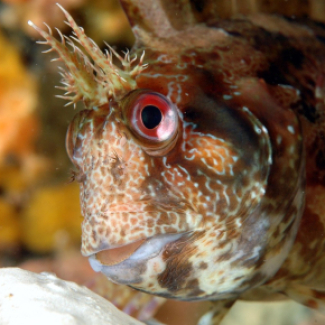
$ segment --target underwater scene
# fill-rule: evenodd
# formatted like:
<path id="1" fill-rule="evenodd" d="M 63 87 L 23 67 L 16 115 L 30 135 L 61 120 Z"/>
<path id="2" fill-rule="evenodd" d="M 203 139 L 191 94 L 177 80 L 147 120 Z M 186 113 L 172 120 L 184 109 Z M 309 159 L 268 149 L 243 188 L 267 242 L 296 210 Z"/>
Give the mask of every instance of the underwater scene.
<path id="1" fill-rule="evenodd" d="M 104 58 L 116 56 L 108 64 L 122 65 L 132 63 L 132 56 L 119 61 L 118 55 L 124 56 L 126 51 L 132 48 L 135 37 L 128 20 L 118 0 L 60 0 L 59 5 L 53 0 L 2 0 L 0 4 L 0 269 L 15 267 L 36 273 L 47 272 L 55 274 L 58 278 L 85 286 L 136 320 L 132 324 L 154 324 L 215 325 L 220 323 L 202 320 L 201 316 L 209 311 L 210 303 L 205 301 L 181 301 L 166 298 L 178 296 L 175 289 L 171 295 L 163 293 L 160 297 L 145 293 L 145 285 L 136 287 L 141 291 L 106 280 L 106 276 L 93 270 L 87 258 L 81 254 L 83 217 L 80 206 L 81 197 L 79 183 L 83 176 L 70 160 L 66 150 L 66 137 L 69 124 L 78 113 L 92 105 L 92 99 L 85 93 L 83 99 L 70 102 L 68 91 L 78 93 L 78 79 L 74 74 L 72 82 L 65 73 L 64 53 L 60 56 L 55 51 L 43 52 L 53 47 L 55 43 L 40 44 L 44 39 L 35 26 L 46 32 L 51 29 L 55 38 L 60 42 L 62 35 L 72 35 L 71 24 L 67 24 L 64 9 L 98 46 L 93 48 L 95 53 L 99 47 L 104 53 L 108 43 L 110 53 Z M 211 20 L 211 12 L 217 13 L 215 19 L 221 27 L 228 28 L 227 22 L 234 18 L 244 22 L 246 15 L 262 14 L 285 16 L 287 21 L 317 21 L 316 25 L 325 30 L 325 0 L 192 0 L 188 1 L 175 1 L 175 17 L 171 18 L 176 27 L 178 19 L 177 13 L 182 13 L 181 6 L 190 3 L 200 26 Z M 222 321 L 222 325 L 302 325 L 325 324 L 325 316 L 281 295 L 268 299 L 246 296 L 244 301 L 238 301 Z M 120 75 L 128 81 L 129 90 L 134 91 L 133 78 L 137 74 L 146 73 L 146 65 L 141 66 L 141 52 L 137 58 L 136 68 Z M 1 306 L 8 297 L 0 297 L 0 324 L 20 324 L 9 317 Z M 90 67 L 95 81 L 100 80 L 100 69 L 96 70 L 93 56 L 84 61 L 85 66 Z M 145 32 L 140 31 L 146 53 L 152 58 Z M 118 91 L 112 86 L 106 104 L 118 98 Z M 78 59 L 86 57 L 87 48 L 81 46 Z M 162 8 L 168 7 L 167 0 L 156 0 L 152 3 L 163 3 Z M 69 151 L 69 156 L 76 160 L 76 149 Z M 137 4 L 136 0 L 123 0 L 125 7 L 128 3 Z M 284 102 L 292 95 L 289 91 L 283 97 Z M 76 140 L 70 132 L 67 142 Z M 139 0 L 139 7 L 145 6 L 145 0 Z M 232 35 L 236 35 L 236 28 L 230 27 Z M 261 79 L 269 80 L 269 75 L 261 75 Z M 273 44 L 262 44 L 261 46 L 271 48 Z M 325 170 L 325 159 L 319 168 Z M 66 38 L 67 47 L 74 48 Z M 134 252 L 127 251 L 125 259 Z M 272 79 L 277 71 L 273 66 Z M 158 41 L 153 45 L 162 48 Z M 114 324 L 109 321 L 97 324 Z M 83 253 L 88 251 L 83 243 Z M 147 10 L 155 10 L 154 5 Z M 82 38 L 75 34 L 72 38 Z M 149 156 L 153 149 L 149 146 Z M 322 59 L 325 65 L 325 52 Z M 325 40 L 325 31 L 321 36 Z M 283 81 L 279 75 L 279 84 Z M 166 68 L 166 75 L 171 72 Z M 175 144 L 171 143 L 171 151 Z M 155 21 L 160 22 L 160 16 Z"/>

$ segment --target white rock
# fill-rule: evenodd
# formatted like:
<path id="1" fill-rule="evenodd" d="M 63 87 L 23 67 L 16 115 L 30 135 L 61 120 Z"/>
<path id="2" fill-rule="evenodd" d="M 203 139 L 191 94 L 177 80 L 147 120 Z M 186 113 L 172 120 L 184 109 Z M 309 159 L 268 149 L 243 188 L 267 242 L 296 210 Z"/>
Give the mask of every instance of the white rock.
<path id="1" fill-rule="evenodd" d="M 106 300 L 88 289 L 77 284 L 59 279 L 52 274 L 46 273 L 37 274 L 17 268 L 2 268 L 0 271 L 0 325 L 25 325 L 29 324 L 36 325 L 122 325 L 144 325 L 144 324 L 123 313 Z"/>

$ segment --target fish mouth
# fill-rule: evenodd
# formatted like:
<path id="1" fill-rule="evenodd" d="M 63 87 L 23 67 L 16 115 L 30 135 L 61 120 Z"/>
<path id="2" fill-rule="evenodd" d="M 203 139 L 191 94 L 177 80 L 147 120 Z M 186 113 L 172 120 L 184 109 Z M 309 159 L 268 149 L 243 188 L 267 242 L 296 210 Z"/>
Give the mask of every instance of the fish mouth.
<path id="1" fill-rule="evenodd" d="M 137 241 L 117 248 L 107 249 L 106 249 L 95 254 L 96 259 L 106 266 L 110 266 L 118 264 L 122 262 L 131 256 L 140 246 L 146 242 L 145 238 Z"/>
<path id="2" fill-rule="evenodd" d="M 146 266 L 145 267 L 147 261 L 159 255 L 166 245 L 176 241 L 188 234 L 189 233 L 174 233 L 170 234 L 157 235 L 146 239 L 142 239 L 116 248 L 102 250 L 89 256 L 89 261 L 92 268 L 97 272 L 101 272 L 114 282 L 122 284 L 131 284 L 140 281 L 140 277 Z"/>

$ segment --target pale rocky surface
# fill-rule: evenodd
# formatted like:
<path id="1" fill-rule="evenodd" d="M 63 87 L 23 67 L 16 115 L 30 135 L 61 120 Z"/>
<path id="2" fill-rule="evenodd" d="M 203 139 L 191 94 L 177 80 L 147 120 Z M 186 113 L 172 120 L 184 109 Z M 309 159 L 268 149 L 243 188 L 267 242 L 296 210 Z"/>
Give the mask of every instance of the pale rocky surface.
<path id="1" fill-rule="evenodd" d="M 106 300 L 91 291 L 85 287 L 80 286 L 72 282 L 64 281 L 49 273 L 43 273 L 39 274 L 27 271 L 17 268 L 2 268 L 0 271 L 0 325 L 25 325 L 29 324 L 38 325 L 87 325 L 91 324 L 102 325 L 144 325 L 144 323 L 138 321 L 123 313 Z"/>
<path id="2" fill-rule="evenodd" d="M 145 324 L 123 313 L 105 299 L 86 288 L 71 282 L 62 280 L 49 273 L 36 273 L 16 268 L 0 268 L 0 325 L 90 325 L 143 325 Z M 291 301 L 270 303 L 264 302 L 259 303 L 243 302 L 237 302 L 221 325 L 325 325 L 325 317 L 309 309 Z M 162 324 L 153 322 L 149 324 Z"/>

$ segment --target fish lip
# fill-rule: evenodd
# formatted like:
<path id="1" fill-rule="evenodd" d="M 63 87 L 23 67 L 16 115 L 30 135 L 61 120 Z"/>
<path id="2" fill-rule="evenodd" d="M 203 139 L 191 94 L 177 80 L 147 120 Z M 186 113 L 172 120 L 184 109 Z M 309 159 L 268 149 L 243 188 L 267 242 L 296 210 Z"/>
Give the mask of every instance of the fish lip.
<path id="1" fill-rule="evenodd" d="M 116 270 L 122 268 L 129 267 L 133 265 L 138 265 L 139 263 L 143 263 L 157 256 L 165 247 L 168 243 L 174 242 L 185 236 L 189 234 L 189 232 L 184 232 L 178 233 L 161 234 L 153 236 L 148 238 L 127 258 L 120 262 L 112 265 L 107 265 L 103 264 L 97 259 L 96 254 L 101 251 L 107 250 L 108 249 L 103 249 L 93 254 L 88 257 L 90 265 L 96 272 L 109 273 L 110 270 Z"/>

